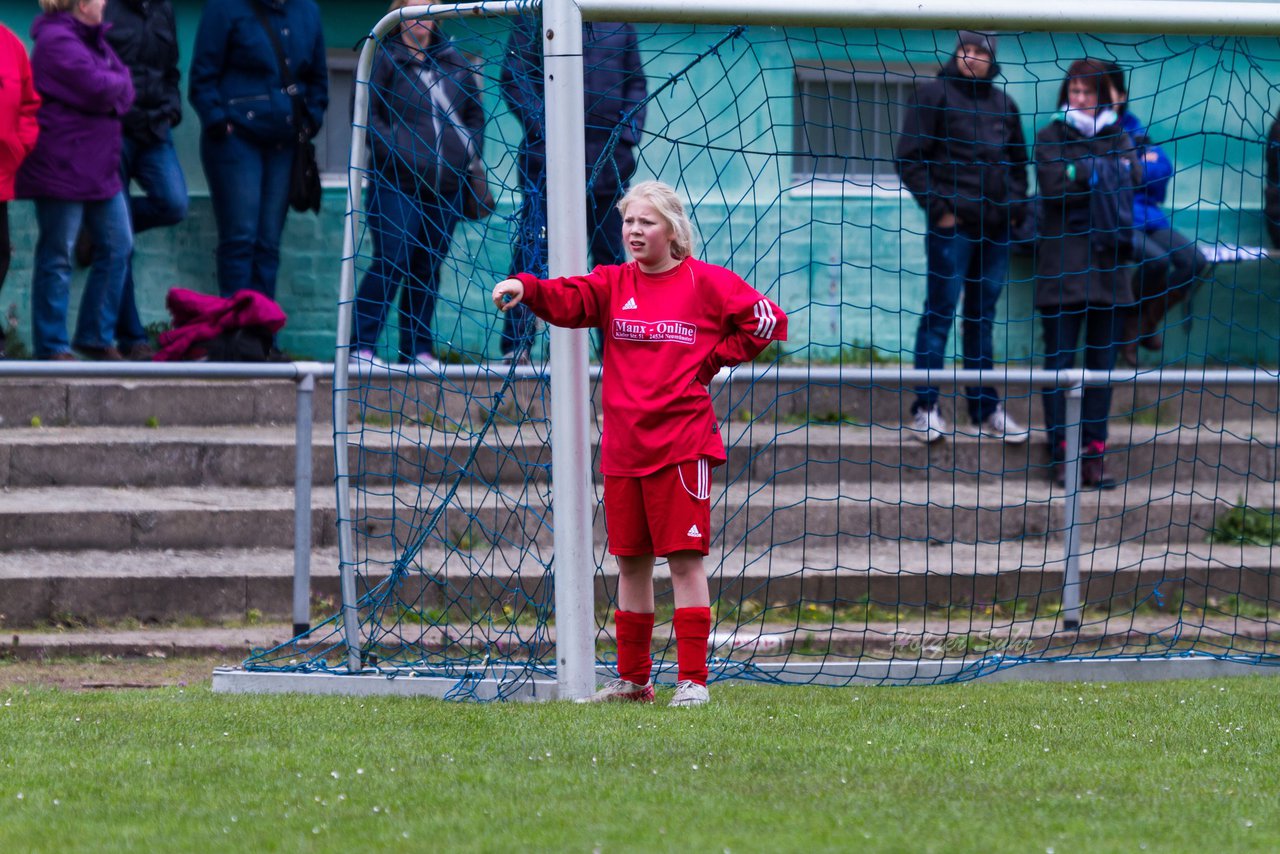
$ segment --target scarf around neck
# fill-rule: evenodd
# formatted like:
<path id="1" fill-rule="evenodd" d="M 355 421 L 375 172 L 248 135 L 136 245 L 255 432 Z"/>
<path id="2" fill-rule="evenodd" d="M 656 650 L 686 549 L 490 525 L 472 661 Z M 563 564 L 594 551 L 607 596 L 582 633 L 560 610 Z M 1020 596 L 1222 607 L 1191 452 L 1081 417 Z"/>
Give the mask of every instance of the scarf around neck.
<path id="1" fill-rule="evenodd" d="M 1119 117 L 1115 110 L 1108 108 L 1095 114 L 1089 111 L 1071 109 L 1066 105 L 1062 106 L 1065 121 L 1087 138 L 1095 137 L 1101 130 L 1113 125 L 1118 121 Z"/>

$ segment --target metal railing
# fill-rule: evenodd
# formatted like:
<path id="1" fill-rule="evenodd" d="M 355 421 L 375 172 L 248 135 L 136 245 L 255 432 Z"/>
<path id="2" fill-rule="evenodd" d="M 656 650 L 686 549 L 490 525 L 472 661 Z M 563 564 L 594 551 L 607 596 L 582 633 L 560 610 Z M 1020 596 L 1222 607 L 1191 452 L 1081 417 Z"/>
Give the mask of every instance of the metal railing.
<path id="1" fill-rule="evenodd" d="M 948 369 L 813 367 L 749 364 L 713 378 L 712 387 L 756 384 L 769 381 L 804 382 L 903 392 L 921 384 L 943 387 L 974 386 L 1060 388 L 1067 397 L 1065 476 L 1063 623 L 1065 629 L 1077 629 L 1081 623 L 1080 538 L 1078 519 L 1080 500 L 1081 404 L 1085 387 L 1113 385 L 1159 386 L 1194 391 L 1208 387 L 1249 387 L 1280 386 L 1280 371 L 1264 369 L 1050 370 L 1000 368 L 987 370 Z M 0 361 L 0 379 L 227 380 L 287 380 L 295 383 L 294 566 L 292 609 L 295 636 L 310 629 L 311 524 L 313 407 L 316 380 L 334 378 L 335 364 L 314 362 L 259 364 L 213 363 L 121 363 Z M 539 366 L 503 367 L 498 371 L 483 365 L 451 365 L 437 371 L 395 365 L 348 368 L 348 377 L 402 379 L 420 382 L 489 378 L 499 375 L 527 381 L 550 382 L 549 374 Z M 343 584 L 354 588 L 354 567 L 344 557 L 339 569 Z M 358 626 L 354 597 L 343 602 L 344 616 Z M 336 485 L 340 496 L 350 480 L 339 477 Z M 593 365 L 588 374 L 598 381 L 600 368 Z M 334 400 L 345 406 L 346 395 L 337 395 Z M 335 442 L 335 454 L 346 446 Z"/>
<path id="2" fill-rule="evenodd" d="M 264 380 L 293 381 L 296 390 L 295 403 L 294 538 L 293 543 L 294 574 L 292 604 L 293 627 L 295 636 L 310 630 L 310 612 L 312 465 L 313 398 L 317 378 L 332 378 L 334 371 L 334 364 L 314 362 L 262 363 L 138 362 L 55 362 L 0 360 L 0 379 L 28 379 L 185 380 Z"/>

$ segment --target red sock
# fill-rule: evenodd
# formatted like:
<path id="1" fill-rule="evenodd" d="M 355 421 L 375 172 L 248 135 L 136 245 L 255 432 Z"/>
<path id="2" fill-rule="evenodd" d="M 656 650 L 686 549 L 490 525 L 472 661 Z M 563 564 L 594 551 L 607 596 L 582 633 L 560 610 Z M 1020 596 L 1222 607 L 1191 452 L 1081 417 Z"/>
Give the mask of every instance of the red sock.
<path id="1" fill-rule="evenodd" d="M 707 657 L 709 636 L 711 625 L 710 607 L 687 607 L 676 609 L 674 613 L 674 632 L 677 640 L 678 680 L 683 681 L 689 680 L 702 685 L 706 684 L 708 677 Z"/>
<path id="2" fill-rule="evenodd" d="M 615 621 L 618 670 L 620 678 L 635 684 L 644 685 L 649 682 L 652 668 L 651 643 L 654 624 L 654 614 L 615 610 Z"/>

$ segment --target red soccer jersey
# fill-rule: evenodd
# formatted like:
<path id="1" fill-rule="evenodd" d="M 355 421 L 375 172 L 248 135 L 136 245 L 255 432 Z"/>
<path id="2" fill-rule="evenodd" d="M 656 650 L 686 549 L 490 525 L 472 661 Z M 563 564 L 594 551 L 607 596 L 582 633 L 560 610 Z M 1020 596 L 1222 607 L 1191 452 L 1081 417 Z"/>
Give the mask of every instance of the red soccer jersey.
<path id="1" fill-rule="evenodd" d="M 703 456 L 722 464 L 726 458 L 707 384 L 720 368 L 751 360 L 773 340 L 786 340 L 787 318 L 780 308 L 729 270 L 688 258 L 673 269 L 657 276 L 643 273 L 635 262 L 617 266 L 599 266 L 588 275 L 546 280 L 522 273 L 517 277 L 525 287 L 524 301 L 536 315 L 550 323 L 571 328 L 599 327 L 605 337 L 602 394 L 604 421 L 601 461 L 603 475 L 640 476 Z"/>

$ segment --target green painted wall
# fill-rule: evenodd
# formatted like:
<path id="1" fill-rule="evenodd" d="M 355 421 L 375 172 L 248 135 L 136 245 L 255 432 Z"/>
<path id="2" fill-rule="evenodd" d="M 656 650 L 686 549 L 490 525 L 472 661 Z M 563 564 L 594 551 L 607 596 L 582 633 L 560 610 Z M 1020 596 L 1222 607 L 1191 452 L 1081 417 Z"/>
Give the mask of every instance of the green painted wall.
<path id="1" fill-rule="evenodd" d="M 953 46 L 952 33 L 882 31 L 842 32 L 756 28 L 725 42 L 725 29 L 665 25 L 641 30 L 651 90 L 664 86 L 651 105 L 639 173 L 678 183 L 693 203 L 705 259 L 726 264 L 780 301 L 792 314 L 790 350 L 800 357 L 832 357 L 841 346 L 874 346 L 891 357 L 910 350 L 923 293 L 923 219 L 915 203 L 892 188 L 797 187 L 791 172 L 794 116 L 793 75 L 796 64 L 880 65 L 931 75 Z M 1205 240 L 1259 245 L 1264 241 L 1260 218 L 1262 141 L 1277 106 L 1271 81 L 1280 79 L 1280 47 L 1275 40 L 1107 37 L 1032 34 L 1002 38 L 1000 56 L 1008 91 L 1022 106 L 1028 139 L 1048 119 L 1065 66 L 1082 55 L 1110 55 L 1132 68 L 1133 104 L 1179 167 L 1172 200 L 1178 227 Z M 513 158 L 520 132 L 496 95 L 496 79 L 504 40 L 501 22 L 451 23 L 465 50 L 483 56 L 489 80 L 486 161 L 502 207 L 487 223 L 461 225 L 443 275 L 435 330 L 443 348 L 495 354 L 498 340 L 486 293 L 509 264 L 508 220 L 518 199 Z M 1196 323 L 1169 336 L 1167 355 L 1248 363 L 1280 363 L 1275 330 L 1280 329 L 1280 284 L 1270 261 L 1220 267 L 1196 296 Z M 330 357 L 334 338 L 344 187 L 332 187 L 320 217 L 290 215 L 279 295 L 291 319 L 281 344 L 298 355 Z M 173 284 L 213 291 L 214 227 L 198 159 L 196 122 L 190 115 L 177 134 L 193 197 L 191 218 L 180 227 L 139 237 L 137 266 L 143 319 L 162 320 L 164 292 Z M 1028 359 L 1035 345 L 1029 269 L 1015 263 L 997 334 L 997 350 L 1009 360 Z M 332 56 L 346 56 L 385 8 L 383 2 L 322 3 Z M 0 302 L 14 308 L 26 336 L 33 227 L 28 203 L 14 206 L 15 263 Z M 0 18 L 24 35 L 35 3 L 0 0 Z M 201 3 L 178 1 L 180 35 L 186 47 L 194 36 Z M 371 248 L 364 234 L 359 251 L 366 262 Z"/>

